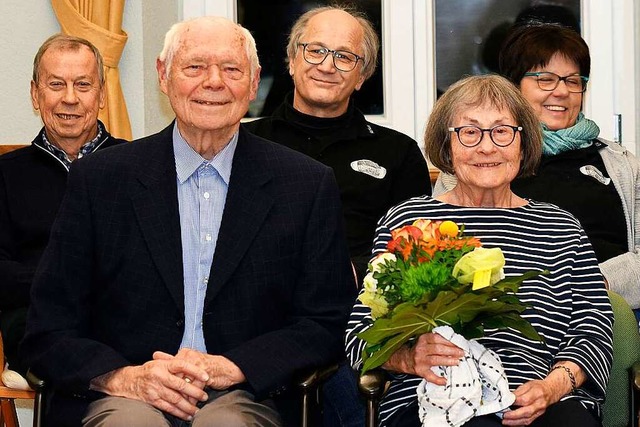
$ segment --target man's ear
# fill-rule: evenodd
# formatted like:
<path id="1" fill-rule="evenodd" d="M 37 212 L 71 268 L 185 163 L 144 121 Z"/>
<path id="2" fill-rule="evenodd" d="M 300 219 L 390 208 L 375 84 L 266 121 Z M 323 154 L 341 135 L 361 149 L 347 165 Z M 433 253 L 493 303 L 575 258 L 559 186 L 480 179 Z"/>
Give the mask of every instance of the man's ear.
<path id="1" fill-rule="evenodd" d="M 257 96 L 258 89 L 260 81 L 261 67 L 258 67 L 255 71 L 253 76 L 252 77 L 250 95 L 250 101 L 254 101 Z"/>
<path id="2" fill-rule="evenodd" d="M 167 70 L 165 62 L 161 61 L 158 57 L 156 60 L 156 66 L 158 77 L 159 86 L 161 90 L 164 94 L 167 94 L 167 77 L 166 72 Z"/>
<path id="3" fill-rule="evenodd" d="M 358 91 L 359 91 L 365 81 L 365 77 L 361 74 L 357 84 L 356 83 L 355 90 Z"/>
<path id="4" fill-rule="evenodd" d="M 106 82 L 105 82 L 100 86 L 99 105 L 99 109 L 103 109 L 105 107 L 106 103 Z"/>
<path id="5" fill-rule="evenodd" d="M 37 111 L 39 110 L 38 91 L 38 89 L 36 83 L 32 80 L 30 84 L 30 95 L 33 108 Z"/>
<path id="6" fill-rule="evenodd" d="M 288 68 L 290 76 L 293 77 L 294 75 L 294 66 L 293 64 L 295 60 L 295 56 L 294 58 L 289 58 L 288 64 Z"/>

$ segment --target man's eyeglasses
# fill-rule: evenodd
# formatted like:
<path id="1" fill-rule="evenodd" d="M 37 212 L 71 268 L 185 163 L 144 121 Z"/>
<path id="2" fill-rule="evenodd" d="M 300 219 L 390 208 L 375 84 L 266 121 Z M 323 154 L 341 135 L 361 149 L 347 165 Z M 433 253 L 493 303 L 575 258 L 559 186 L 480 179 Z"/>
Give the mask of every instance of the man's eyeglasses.
<path id="1" fill-rule="evenodd" d="M 589 79 L 588 77 L 577 75 L 570 75 L 562 77 L 552 72 L 528 72 L 523 75 L 526 77 L 536 77 L 538 86 L 541 90 L 548 91 L 552 91 L 556 89 L 560 81 L 564 81 L 565 84 L 568 91 L 572 93 L 581 93 L 585 91 L 587 83 Z"/>
<path id="2" fill-rule="evenodd" d="M 333 63 L 336 69 L 345 72 L 352 71 L 356 66 L 359 60 L 363 60 L 364 58 L 354 53 L 343 50 L 332 50 L 319 44 L 311 43 L 298 43 L 298 46 L 303 46 L 303 57 L 308 64 L 317 65 L 323 63 L 327 56 L 331 54 L 333 58 Z"/>
<path id="3" fill-rule="evenodd" d="M 488 132 L 491 140 L 496 146 L 503 147 L 509 146 L 515 139 L 516 132 L 524 130 L 521 126 L 501 125 L 486 129 L 471 125 L 465 125 L 467 126 L 453 127 L 448 128 L 449 132 L 456 132 L 459 142 L 466 147 L 473 147 L 479 144 L 483 138 L 484 132 Z"/>

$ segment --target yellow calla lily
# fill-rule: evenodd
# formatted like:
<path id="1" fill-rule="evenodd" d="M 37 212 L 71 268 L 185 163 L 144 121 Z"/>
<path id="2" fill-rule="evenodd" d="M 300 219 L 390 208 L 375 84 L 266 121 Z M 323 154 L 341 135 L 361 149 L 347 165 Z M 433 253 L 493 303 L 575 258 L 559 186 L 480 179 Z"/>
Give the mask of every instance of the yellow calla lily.
<path id="1" fill-rule="evenodd" d="M 487 248 L 479 247 L 461 257 L 454 267 L 452 273 L 453 277 L 457 279 L 460 283 L 466 284 L 473 283 L 473 290 L 479 289 L 493 284 L 504 278 L 503 268 L 505 264 L 505 258 L 500 248 Z"/>

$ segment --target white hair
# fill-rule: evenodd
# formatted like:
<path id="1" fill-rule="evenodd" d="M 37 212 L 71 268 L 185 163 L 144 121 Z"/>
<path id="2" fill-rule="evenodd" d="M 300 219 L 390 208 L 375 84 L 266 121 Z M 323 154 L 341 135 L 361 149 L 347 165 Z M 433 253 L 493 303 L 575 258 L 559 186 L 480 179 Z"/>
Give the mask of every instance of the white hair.
<path id="1" fill-rule="evenodd" d="M 204 23 L 223 26 L 231 24 L 237 28 L 243 36 L 245 41 L 245 50 L 251 66 L 251 76 L 253 77 L 256 70 L 260 67 L 255 40 L 247 29 L 236 23 L 226 18 L 217 16 L 201 16 L 174 24 L 165 35 L 164 44 L 163 48 L 158 57 L 159 60 L 165 64 L 165 77 L 168 77 L 174 56 L 182 36 L 190 27 Z"/>

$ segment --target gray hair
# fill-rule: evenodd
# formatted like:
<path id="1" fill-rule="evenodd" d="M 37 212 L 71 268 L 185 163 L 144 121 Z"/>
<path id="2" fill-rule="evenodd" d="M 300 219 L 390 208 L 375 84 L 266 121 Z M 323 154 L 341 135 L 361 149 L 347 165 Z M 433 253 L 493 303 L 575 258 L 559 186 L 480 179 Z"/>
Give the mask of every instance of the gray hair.
<path id="1" fill-rule="evenodd" d="M 424 136 L 426 154 L 430 161 L 438 168 L 445 173 L 454 174 L 451 144 L 451 133 L 448 129 L 452 124 L 457 115 L 467 108 L 479 107 L 487 104 L 501 110 L 507 110 L 513 117 L 517 124 L 523 128 L 521 132 L 521 148 L 522 160 L 518 176 L 530 176 L 536 171 L 542 155 L 542 134 L 539 120 L 529 103 L 514 84 L 502 76 L 494 74 L 466 77 L 453 84 L 437 101 L 429 117 Z"/>
<path id="2" fill-rule="evenodd" d="M 356 19 L 359 23 L 363 32 L 363 36 L 362 49 L 364 58 L 361 73 L 365 81 L 374 74 L 377 65 L 378 51 L 380 46 L 380 42 L 377 34 L 372 24 L 364 14 L 350 7 L 341 5 L 335 5 L 316 8 L 309 11 L 300 16 L 293 26 L 289 36 L 287 48 L 287 61 L 290 62 L 294 60 L 301 38 L 306 29 L 310 19 L 319 14 L 328 11 L 339 10 L 347 13 Z"/>
<path id="3" fill-rule="evenodd" d="M 105 80 L 103 62 L 102 56 L 97 48 L 92 43 L 85 39 L 69 35 L 58 33 L 48 38 L 40 47 L 34 58 L 33 64 L 32 79 L 36 85 L 39 83 L 39 76 L 42 57 L 48 49 L 53 48 L 63 50 L 77 51 L 83 46 L 88 47 L 94 55 L 98 72 L 99 81 L 101 88 L 104 84 Z"/>

